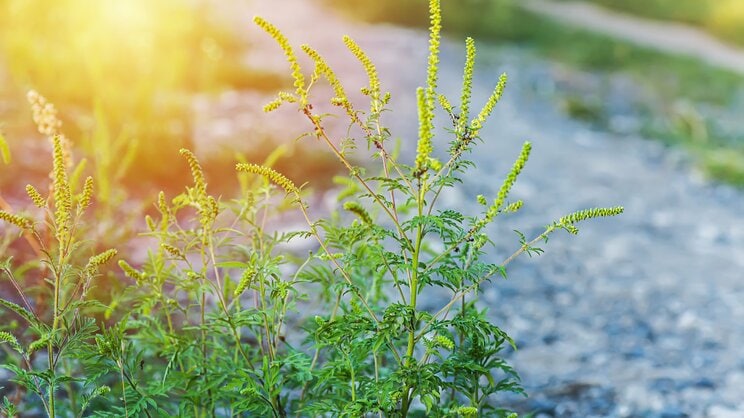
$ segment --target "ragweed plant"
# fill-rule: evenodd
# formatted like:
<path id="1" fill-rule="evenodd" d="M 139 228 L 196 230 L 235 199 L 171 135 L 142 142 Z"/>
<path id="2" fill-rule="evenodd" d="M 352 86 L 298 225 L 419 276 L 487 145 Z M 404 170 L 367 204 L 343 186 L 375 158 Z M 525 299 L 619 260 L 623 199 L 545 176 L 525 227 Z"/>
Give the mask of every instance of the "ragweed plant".
<path id="1" fill-rule="evenodd" d="M 439 0 L 430 0 L 429 52 L 425 85 L 417 90 L 419 128 L 416 155 L 408 165 L 389 152 L 389 133 L 381 119 L 390 94 L 382 93 L 376 69 L 366 53 L 348 36 L 343 42 L 368 74 L 370 84 L 361 90 L 370 100 L 369 111 L 359 111 L 351 104 L 339 79 L 319 53 L 305 44 L 301 48 L 316 65 L 309 82 L 302 74 L 294 50 L 278 28 L 258 17 L 255 22 L 276 40 L 287 57 L 295 80 L 295 93 L 282 93 L 264 109 L 270 111 L 285 103 L 296 105 L 308 120 L 314 135 L 327 145 L 349 171 L 348 189 L 342 193 L 343 208 L 355 216 L 351 219 L 341 216 L 314 221 L 298 191 L 279 173 L 257 166 L 238 165 L 238 169 L 262 175 L 280 185 L 288 195 L 294 195 L 310 228 L 308 235 L 316 240 L 320 248 L 300 277 L 317 284 L 329 305 L 310 325 L 309 346 L 315 349 L 310 369 L 313 378 L 304 385 L 299 397 L 290 398 L 290 407 L 301 415 L 405 416 L 417 409 L 434 416 L 510 415 L 499 407 L 497 393 L 507 391 L 522 393 L 517 374 L 498 354 L 505 345 L 514 345 L 508 335 L 488 320 L 487 311 L 478 307 L 477 300 L 480 287 L 498 276 L 506 276 L 506 266 L 521 253 L 543 251 L 535 245 L 559 228 L 575 234 L 577 221 L 622 213 L 622 207 L 589 209 L 570 214 L 550 224 L 544 232 L 530 240 L 523 236 L 517 251 L 499 263 L 489 262 L 484 250 L 490 240 L 483 230 L 500 216 L 520 210 L 521 200 L 509 201 L 509 194 L 530 155 L 531 144 L 527 141 L 490 204 L 483 195 L 475 200 L 484 208 L 481 214 L 467 216 L 457 211 L 439 208 L 438 198 L 445 189 L 454 187 L 473 163 L 464 158 L 480 138 L 481 129 L 501 97 L 508 78 L 502 74 L 488 100 L 474 117 L 469 112 L 476 49 L 473 39 L 466 39 L 466 59 L 459 107 L 437 91 L 441 21 Z M 368 167 L 355 166 L 346 151 L 355 147 L 339 145 L 326 128 L 323 115 L 313 112 L 311 93 L 321 78 L 325 78 L 335 92 L 331 103 L 341 108 L 381 162 L 381 170 L 370 177 Z M 440 161 L 433 156 L 435 137 L 435 113 L 437 102 L 449 116 L 451 138 L 447 161 Z M 418 300 L 439 295 L 440 309 L 422 309 Z"/>
<path id="2" fill-rule="evenodd" d="M 118 251 L 109 249 L 89 257 L 86 262 L 84 254 L 92 252 L 92 246 L 79 236 L 82 220 L 93 196 L 93 179 L 88 176 L 81 187 L 71 180 L 72 157 L 68 141 L 59 131 L 60 126 L 54 107 L 33 91 L 29 96 L 39 131 L 50 138 L 53 145 L 53 166 L 48 195 L 30 184 L 25 187 L 31 201 L 44 215 L 41 221 L 25 215 L 0 210 L 0 219 L 4 224 L 19 228 L 39 259 L 34 263 L 19 266 L 10 258 L 0 260 L 0 278 L 9 281 L 15 291 L 14 301 L 0 298 L 0 309 L 22 320 L 24 325 L 16 327 L 16 333 L 0 332 L 0 342 L 7 343 L 11 349 L 2 366 L 14 374 L 13 380 L 18 387 L 14 402 L 5 397 L 1 410 L 8 416 L 14 416 L 17 404 L 22 405 L 23 390 L 38 396 L 39 403 L 48 416 L 82 416 L 92 399 L 105 393 L 109 387 L 97 384 L 98 366 L 89 367 L 85 360 L 92 349 L 92 336 L 99 330 L 89 312 L 97 303 L 88 299 L 88 295 L 100 273 L 101 267 L 113 259 Z M 30 279 L 35 277 L 42 280 L 34 286 Z"/>
<path id="3" fill-rule="evenodd" d="M 278 211 L 279 202 L 273 196 L 274 185 L 260 177 L 247 178 L 247 173 L 257 173 L 267 177 L 290 193 L 300 195 L 300 190 L 289 180 L 266 165 L 240 164 L 241 197 L 227 202 L 209 194 L 205 176 L 195 155 L 185 148 L 181 153 L 192 174 L 193 183 L 180 195 L 170 198 L 161 192 L 156 202 L 157 218 L 147 217 L 148 235 L 159 243 L 142 266 L 135 267 L 124 261 L 119 262 L 123 272 L 137 284 L 119 301 L 125 308 L 134 304 L 116 329 L 112 329 L 104 344 L 118 349 L 108 353 L 110 360 L 130 376 L 158 376 L 154 379 L 137 378 L 135 390 L 122 381 L 122 404 L 112 407 L 112 416 L 147 414 L 154 416 L 240 416 L 248 413 L 263 416 L 286 416 L 288 394 L 309 378 L 310 356 L 285 343 L 287 320 L 299 295 L 295 288 L 301 281 L 298 260 L 290 253 L 281 253 L 278 248 L 296 234 L 268 232 L 268 224 Z M 296 272 L 287 277 L 288 269 Z"/>

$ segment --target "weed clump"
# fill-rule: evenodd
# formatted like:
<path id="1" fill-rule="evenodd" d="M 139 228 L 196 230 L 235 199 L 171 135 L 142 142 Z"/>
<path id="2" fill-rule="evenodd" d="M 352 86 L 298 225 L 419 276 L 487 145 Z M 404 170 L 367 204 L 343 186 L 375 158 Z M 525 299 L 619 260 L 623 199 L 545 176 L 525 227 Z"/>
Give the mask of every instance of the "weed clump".
<path id="1" fill-rule="evenodd" d="M 368 73 L 369 83 L 361 91 L 371 99 L 368 112 L 355 110 L 336 74 L 312 47 L 301 47 L 316 66 L 308 82 L 291 45 L 278 28 L 258 17 L 255 22 L 277 41 L 287 57 L 296 90 L 282 93 L 265 110 L 288 104 L 298 107 L 312 132 L 348 170 L 337 202 L 346 212 L 314 220 L 302 188 L 268 164 L 238 163 L 235 168 L 241 184 L 239 197 L 226 201 L 210 194 L 199 160 L 189 149 L 181 150 L 193 182 L 173 198 L 159 193 L 155 206 L 159 215 L 147 216 L 148 236 L 157 243 L 143 260 L 120 261 L 118 279 L 132 283 L 105 305 L 89 297 L 92 286 L 106 264 L 117 257 L 117 249 L 102 250 L 86 260 L 79 255 L 87 247 L 77 229 L 95 193 L 92 177 L 85 180 L 80 194 L 74 197 L 59 130 L 42 128 L 54 142 L 52 189 L 48 198 L 31 185 L 26 188 L 32 203 L 46 211 L 51 237 L 40 234 L 31 220 L 2 210 L 0 219 L 30 232 L 42 250 L 39 257 L 50 276 L 39 291 L 54 303 L 46 312 L 30 300 L 18 277 L 24 272 L 9 259 L 0 263 L 0 272 L 13 283 L 24 306 L 0 298 L 0 306 L 27 321 L 23 332 L 0 331 L 0 341 L 9 347 L 4 366 L 15 374 L 16 385 L 34 395 L 5 398 L 2 411 L 9 416 L 39 403 L 49 416 L 82 416 L 86 410 L 96 410 L 96 416 L 371 416 L 517 416 L 500 405 L 501 392 L 523 393 L 517 372 L 500 357 L 501 350 L 515 343 L 477 303 L 481 287 L 506 273 L 507 265 L 521 253 L 542 253 L 537 244 L 559 228 L 575 234 L 577 222 L 622 213 L 622 208 L 597 208 L 575 212 L 550 223 L 542 233 L 529 240 L 523 235 L 515 252 L 497 264 L 483 250 L 491 240 L 483 231 L 488 224 L 521 208 L 522 201 L 509 201 L 509 193 L 528 160 L 532 144 L 526 142 L 491 203 L 481 194 L 474 200 L 481 212 L 468 215 L 437 205 L 442 191 L 456 186 L 472 163 L 465 156 L 480 139 L 478 134 L 503 93 L 507 77 L 503 75 L 476 117 L 469 112 L 476 44 L 469 38 L 459 106 L 437 92 L 441 19 L 439 0 L 431 0 L 429 54 L 425 86 L 418 89 L 419 136 L 415 157 L 407 164 L 389 150 L 390 135 L 381 117 L 391 96 L 383 91 L 373 62 L 349 36 L 342 40 Z M 365 142 L 378 158 L 379 169 L 357 166 L 349 154 L 355 144 L 337 144 L 325 126 L 325 115 L 314 113 L 312 94 L 320 78 L 326 79 L 335 93 L 330 103 L 341 108 L 361 137 L 347 141 Z M 446 162 L 433 158 L 436 103 L 450 116 L 450 146 Z M 272 232 L 270 219 L 284 207 L 297 208 L 308 227 L 294 232 Z M 308 255 L 289 250 L 287 244 L 302 239 L 318 243 Z M 419 299 L 446 294 L 437 309 L 422 309 Z M 35 356 L 47 357 L 41 370 Z"/>

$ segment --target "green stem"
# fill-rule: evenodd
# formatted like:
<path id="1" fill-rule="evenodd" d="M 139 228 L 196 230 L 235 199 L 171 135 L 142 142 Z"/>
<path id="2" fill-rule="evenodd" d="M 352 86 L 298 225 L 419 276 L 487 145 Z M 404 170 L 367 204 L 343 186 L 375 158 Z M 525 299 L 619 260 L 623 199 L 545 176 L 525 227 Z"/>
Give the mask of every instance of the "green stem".
<path id="1" fill-rule="evenodd" d="M 70 404 L 72 412 L 74 416 L 78 416 L 77 393 L 73 386 L 73 381 L 68 381 L 67 386 L 68 395 L 70 398 Z M 62 363 L 66 373 L 71 374 L 69 363 L 65 358 Z"/>
<path id="2" fill-rule="evenodd" d="M 123 401 L 124 401 L 125 413 L 128 417 L 127 401 L 126 394 L 124 386 L 124 379 L 133 390 L 140 398 L 144 398 L 144 394 L 138 389 L 136 382 L 132 378 L 129 373 L 126 373 L 124 369 L 126 362 L 124 358 L 125 352 L 125 345 L 122 341 L 122 353 L 121 357 L 117 360 L 117 364 L 119 367 L 122 385 Z M 148 410 L 144 408 L 143 412 L 148 418 L 152 418 Z"/>
<path id="3" fill-rule="evenodd" d="M 202 373 L 205 385 L 209 387 L 209 381 L 207 375 L 207 340 L 206 325 L 205 314 L 206 296 L 206 292 L 202 291 L 200 307 L 201 335 Z M 211 400 L 211 388 L 208 392 L 208 396 Z"/>
<path id="4" fill-rule="evenodd" d="M 350 356 L 347 355 L 347 358 L 350 369 L 350 382 L 352 402 L 356 402 L 356 395 L 355 384 L 356 386 L 354 369 Z"/>
<path id="5" fill-rule="evenodd" d="M 419 274 L 418 270 L 421 253 L 421 248 L 424 232 L 422 225 L 419 224 L 416 231 L 414 251 L 412 257 L 412 265 L 411 280 L 409 284 L 409 305 L 411 308 L 414 316 L 411 320 L 408 336 L 408 340 L 405 360 L 405 367 L 411 367 L 415 361 L 414 357 L 414 353 L 416 342 L 416 319 L 415 319 L 417 303 L 417 297 L 419 289 Z M 401 414 L 405 417 L 410 406 L 411 396 L 411 387 L 407 384 L 403 394 Z M 426 189 L 426 183 L 419 182 L 418 211 L 418 215 L 422 217 L 424 210 L 424 200 Z"/>
<path id="6" fill-rule="evenodd" d="M 54 385 L 52 382 L 49 386 L 48 400 L 49 406 L 49 410 L 50 418 L 55 418 L 55 402 L 54 389 Z M 50 365 L 50 369 L 53 374 L 53 345 L 50 338 L 50 341 L 47 345 L 48 353 L 48 361 Z"/>
<path id="7" fill-rule="evenodd" d="M 54 342 L 56 331 L 59 325 L 60 287 L 61 289 L 61 270 L 55 269 L 53 314 L 51 334 L 47 343 L 48 359 L 49 368 L 52 375 L 52 382 L 49 387 L 48 399 L 50 418 L 55 418 L 56 414 L 55 409 L 55 377 Z M 65 257 L 62 249 L 60 249 L 60 266 Z"/>

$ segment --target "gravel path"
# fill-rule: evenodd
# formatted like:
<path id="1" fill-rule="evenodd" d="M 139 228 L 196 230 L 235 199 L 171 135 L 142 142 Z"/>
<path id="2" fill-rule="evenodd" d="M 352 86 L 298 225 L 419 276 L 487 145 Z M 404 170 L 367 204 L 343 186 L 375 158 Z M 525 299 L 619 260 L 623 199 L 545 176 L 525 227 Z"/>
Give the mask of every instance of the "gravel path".
<path id="1" fill-rule="evenodd" d="M 744 74 L 744 49 L 725 43 L 703 31 L 683 24 L 664 22 L 614 12 L 590 3 L 575 1 L 525 0 L 517 3 L 526 9 L 562 22 L 630 41 L 637 44 L 669 53 L 684 55 L 707 62 L 710 64 Z"/>
<path id="2" fill-rule="evenodd" d="M 531 398 L 509 400 L 519 411 L 539 411 L 537 417 L 633 417 L 666 418 L 697 417 L 724 418 L 744 416 L 744 325 L 744 223 L 742 219 L 744 195 L 727 187 L 708 184 L 692 169 L 686 156 L 637 137 L 603 134 L 568 118 L 556 107 L 553 92 L 566 70 L 518 50 L 480 44 L 473 103 L 482 103 L 502 71 L 511 76 L 505 95 L 482 134 L 485 142 L 472 156 L 477 165 L 460 191 L 446 196 L 446 202 L 455 207 L 474 200 L 477 194 L 494 195 L 525 138 L 533 141 L 533 155 L 511 196 L 524 199 L 525 208 L 492 230 L 497 246 L 493 261 L 499 261 L 517 247 L 516 228 L 532 236 L 549 222 L 569 212 L 586 207 L 624 205 L 627 212 L 618 218 L 586 222 L 577 238 L 559 231 L 550 241 L 542 257 L 520 259 L 509 267 L 509 280 L 498 282 L 487 288 L 483 298 L 495 320 L 517 340 L 520 350 L 507 356 L 521 374 Z M 255 13 L 275 22 L 292 40 L 306 42 L 323 52 L 349 86 L 362 85 L 365 77 L 341 43 L 341 34 L 350 34 L 370 53 L 387 88 L 395 94 L 388 123 L 409 152 L 415 145 L 416 120 L 413 93 L 425 75 L 426 33 L 393 27 L 352 24 L 306 0 L 284 0 L 280 2 L 233 3 L 226 14 L 252 41 L 255 49 L 245 59 L 285 72 L 281 52 L 248 23 Z M 218 118 L 202 117 L 199 142 L 213 144 L 225 130 L 224 121 L 239 113 L 246 120 L 257 114 L 264 98 L 232 93 L 199 105 L 231 112 Z M 444 42 L 440 83 L 456 98 L 464 52 L 463 43 Z M 291 133 L 305 126 L 288 126 L 279 115 L 263 119 L 263 129 Z M 252 122 L 229 129 L 246 130 L 229 136 L 250 135 Z"/>

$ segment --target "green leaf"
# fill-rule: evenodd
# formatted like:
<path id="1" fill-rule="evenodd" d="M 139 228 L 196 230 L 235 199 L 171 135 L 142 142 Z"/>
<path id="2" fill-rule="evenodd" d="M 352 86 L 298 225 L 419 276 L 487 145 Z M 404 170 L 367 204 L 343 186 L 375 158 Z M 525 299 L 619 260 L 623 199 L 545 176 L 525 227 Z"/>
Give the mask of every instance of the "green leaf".
<path id="1" fill-rule="evenodd" d="M 30 312 L 24 308 L 12 302 L 8 301 L 4 299 L 0 299 L 0 306 L 3 306 L 8 309 L 14 312 L 20 316 L 25 319 L 32 325 L 37 325 L 38 321 L 35 316 L 35 315 Z"/>
<path id="2" fill-rule="evenodd" d="M 15 406 L 8 398 L 4 396 L 3 399 L 2 406 L 0 406 L 0 410 L 4 415 L 9 417 L 13 417 L 17 415 L 17 410 Z M 3 388 L 1 387 L 0 387 L 1 390 Z"/>
<path id="3" fill-rule="evenodd" d="M 23 354 L 23 350 L 18 341 L 14 336 L 9 333 L 4 331 L 0 331 L 0 343 L 4 342 L 9 344 L 14 350 L 21 354 Z"/>

